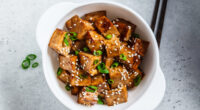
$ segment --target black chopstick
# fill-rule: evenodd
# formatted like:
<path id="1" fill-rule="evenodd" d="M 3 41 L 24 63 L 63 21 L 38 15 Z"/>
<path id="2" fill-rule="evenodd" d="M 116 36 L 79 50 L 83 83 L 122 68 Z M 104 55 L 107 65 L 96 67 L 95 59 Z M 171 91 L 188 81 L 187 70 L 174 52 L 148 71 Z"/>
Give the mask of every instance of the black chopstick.
<path id="1" fill-rule="evenodd" d="M 156 2 L 153 15 L 151 25 L 152 30 L 153 30 L 157 40 L 158 46 L 159 47 L 160 47 L 160 43 L 162 35 L 162 31 L 164 22 L 166 9 L 167 5 L 167 1 L 169 0 L 156 0 Z"/>

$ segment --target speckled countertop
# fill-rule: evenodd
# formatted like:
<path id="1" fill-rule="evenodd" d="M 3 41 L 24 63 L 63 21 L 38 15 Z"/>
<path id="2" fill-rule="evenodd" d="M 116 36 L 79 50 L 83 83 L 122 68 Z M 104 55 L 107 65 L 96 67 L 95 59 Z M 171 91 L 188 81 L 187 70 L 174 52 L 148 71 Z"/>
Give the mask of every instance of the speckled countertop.
<path id="1" fill-rule="evenodd" d="M 38 55 L 37 61 L 41 64 L 41 54 L 35 39 L 35 31 L 37 23 L 40 17 L 45 11 L 49 7 L 56 3 L 68 0 L 0 0 L 0 63 L 0 110 L 66 110 L 66 107 L 60 103 L 50 91 L 44 78 L 43 71 L 41 65 L 36 69 L 22 70 L 20 66 L 21 62 L 27 54 L 34 53 Z M 200 60 L 200 54 L 199 50 L 200 44 L 200 32 L 198 27 L 200 27 L 200 14 L 199 10 L 200 0 L 168 0 L 169 2 L 167 7 L 166 16 L 160 50 L 160 61 L 162 70 L 165 74 L 167 85 L 165 97 L 156 110 L 200 110 L 200 74 L 199 70 Z M 150 24 L 155 0 L 114 0 L 126 5 L 135 10 Z M 80 3 L 84 1 L 90 1 L 88 0 L 73 0 L 73 2 Z"/>

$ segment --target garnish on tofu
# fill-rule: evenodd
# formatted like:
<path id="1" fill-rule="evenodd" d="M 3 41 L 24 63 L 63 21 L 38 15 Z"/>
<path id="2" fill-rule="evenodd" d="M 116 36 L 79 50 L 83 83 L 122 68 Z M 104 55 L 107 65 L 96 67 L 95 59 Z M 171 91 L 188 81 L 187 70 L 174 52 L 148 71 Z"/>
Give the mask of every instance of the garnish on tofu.
<path id="1" fill-rule="evenodd" d="M 113 106 L 118 104 L 127 102 L 128 97 L 128 93 L 127 91 L 134 87 L 137 87 L 141 82 L 143 78 L 144 74 L 140 67 L 141 62 L 147 51 L 148 45 L 149 47 L 149 42 L 142 40 L 140 35 L 135 33 L 136 25 L 124 19 L 120 18 L 114 19 L 111 21 L 106 15 L 106 11 L 102 10 L 100 11 L 87 13 L 82 18 L 76 15 L 67 20 L 65 24 L 65 28 L 62 30 L 57 28 L 53 33 L 49 42 L 49 47 L 59 54 L 58 55 L 59 67 L 57 71 L 57 78 L 65 84 L 65 89 L 71 92 L 71 94 L 78 97 L 77 102 L 84 105 L 90 106 L 96 104 L 102 104 L 110 106 Z M 26 69 L 30 67 L 30 61 L 34 60 L 37 56 L 30 54 L 22 63 L 22 68 Z M 37 63 L 31 66 L 37 65 Z"/>

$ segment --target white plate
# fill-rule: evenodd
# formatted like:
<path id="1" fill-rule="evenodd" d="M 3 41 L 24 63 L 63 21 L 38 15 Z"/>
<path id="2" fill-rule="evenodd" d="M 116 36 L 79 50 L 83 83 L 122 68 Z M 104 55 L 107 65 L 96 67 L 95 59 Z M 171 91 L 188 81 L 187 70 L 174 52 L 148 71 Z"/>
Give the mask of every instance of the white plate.
<path id="1" fill-rule="evenodd" d="M 111 2 L 97 2 L 77 4 L 66 2 L 57 4 L 48 9 L 43 15 L 39 21 L 36 32 L 36 38 L 39 46 L 42 52 L 43 69 L 44 71 L 45 77 L 50 88 L 54 95 L 67 107 L 74 110 L 122 110 L 126 109 L 135 110 L 151 110 L 155 108 L 159 104 L 162 99 L 164 95 L 165 87 L 165 79 L 159 65 L 159 56 L 157 44 L 155 37 L 147 23 L 143 19 L 142 17 L 133 10 L 123 5 L 117 3 Z M 86 13 L 87 13 L 99 10 L 106 10 L 107 14 L 110 19 L 114 18 L 119 17 L 123 18 L 137 25 L 136 33 L 138 33 L 143 37 L 141 38 L 150 42 L 148 50 L 141 68 L 145 71 L 145 76 L 139 86 L 135 88 L 128 91 L 128 101 L 129 102 L 110 107 L 106 105 L 96 105 L 89 107 L 84 106 L 77 103 L 77 97 L 71 95 L 71 93 L 66 91 L 64 87 L 65 85 L 56 78 L 56 73 L 58 66 L 57 55 L 55 52 L 48 48 L 48 43 L 52 34 L 56 28 L 63 28 L 65 23 L 68 19 L 76 14 L 80 16 L 84 15 Z"/>

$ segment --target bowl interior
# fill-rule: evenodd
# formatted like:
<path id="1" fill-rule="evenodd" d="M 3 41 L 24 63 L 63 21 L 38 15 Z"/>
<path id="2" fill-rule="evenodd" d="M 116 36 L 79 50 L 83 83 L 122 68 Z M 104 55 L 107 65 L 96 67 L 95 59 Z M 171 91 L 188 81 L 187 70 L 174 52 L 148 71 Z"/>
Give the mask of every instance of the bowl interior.
<path id="1" fill-rule="evenodd" d="M 63 29 L 65 22 L 70 18 L 75 15 L 83 16 L 84 14 L 95 11 L 101 10 L 105 10 L 107 11 L 107 15 L 109 19 L 118 18 L 122 18 L 127 20 L 137 25 L 136 32 L 137 33 L 141 35 L 141 38 L 145 40 L 150 42 L 150 44 L 147 52 L 142 63 L 142 68 L 145 73 L 145 77 L 144 78 L 139 86 L 128 91 L 128 102 L 113 107 L 109 107 L 105 105 L 95 105 L 91 107 L 87 107 L 79 104 L 77 102 L 77 96 L 72 96 L 71 93 L 66 91 L 64 87 L 66 86 L 62 83 L 62 82 L 58 80 L 56 75 L 57 69 L 59 65 L 58 58 L 57 54 L 53 51 L 47 46 L 46 52 L 46 56 L 42 58 L 46 59 L 44 63 L 44 69 L 46 69 L 46 74 L 48 74 L 48 77 L 50 81 L 50 85 L 54 87 L 54 95 L 56 91 L 56 96 L 61 98 L 62 99 L 62 103 L 70 108 L 83 109 L 97 109 L 97 110 L 106 108 L 107 109 L 120 109 L 127 108 L 135 103 L 142 96 L 149 86 L 153 77 L 154 76 L 157 65 L 157 61 L 156 46 L 154 37 L 149 27 L 139 15 L 133 11 L 120 5 L 113 4 L 109 3 L 90 3 L 92 4 L 88 4 L 80 6 L 79 6 L 71 11 L 70 13 L 66 13 L 66 15 L 61 19 L 60 20 L 55 27 L 55 29 L 58 28 Z M 45 43 L 48 45 L 48 40 L 49 42 L 51 35 L 44 39 L 46 39 Z"/>

